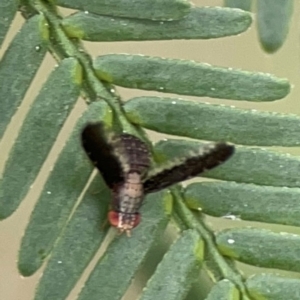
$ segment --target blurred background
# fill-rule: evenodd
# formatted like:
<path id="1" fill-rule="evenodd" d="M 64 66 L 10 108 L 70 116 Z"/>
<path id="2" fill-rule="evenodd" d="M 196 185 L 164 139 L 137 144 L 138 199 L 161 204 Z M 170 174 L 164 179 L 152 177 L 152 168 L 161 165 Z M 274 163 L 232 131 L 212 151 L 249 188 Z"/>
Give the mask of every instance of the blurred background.
<path id="1" fill-rule="evenodd" d="M 237 68 L 245 70 L 270 73 L 279 77 L 288 78 L 293 87 L 290 94 L 284 99 L 266 103 L 254 103 L 242 101 L 232 101 L 219 99 L 201 98 L 184 96 L 182 98 L 213 103 L 221 103 L 243 108 L 286 113 L 300 114 L 299 96 L 300 92 L 299 35 L 299 20 L 297 16 L 300 9 L 300 3 L 295 0 L 294 11 L 289 33 L 284 45 L 275 54 L 269 55 L 262 50 L 258 40 L 256 28 L 256 15 L 252 15 L 254 20 L 251 29 L 241 35 L 211 40 L 128 42 L 95 43 L 89 42 L 84 43 L 87 52 L 93 57 L 110 53 L 127 53 L 193 60 L 219 66 Z M 26 198 L 16 212 L 10 217 L 0 223 L 0 300 L 28 300 L 33 299 L 35 286 L 42 273 L 42 269 L 30 278 L 22 278 L 18 273 L 16 262 L 21 239 L 31 211 L 36 201 L 40 191 L 54 162 L 77 118 L 85 108 L 84 100 L 79 99 L 75 109 L 70 116 L 59 135 L 58 139 Z M 16 134 L 15 129 L 20 127 L 30 105 L 56 63 L 51 56 L 47 55 L 30 88 L 27 92 L 26 98 L 13 118 L 5 135 L 0 144 L 1 151 L 0 164 L 0 174 L 3 169 L 4 164 Z M 11 41 L 24 22 L 21 16 L 17 15 L 10 29 L 3 46 L 0 50 L 0 59 Z M 238 226 L 247 223 L 213 218 L 209 218 L 208 222 L 214 228 Z M 141 95 L 154 95 L 159 93 L 116 88 L 124 100 Z M 198 6 L 222 6 L 224 2 L 215 0 L 193 0 L 194 4 Z M 300 154 L 299 149 L 295 148 L 277 150 L 297 155 Z M 278 231 L 296 231 L 286 226 L 276 226 Z M 61 9 L 62 14 L 70 14 L 71 10 Z M 249 273 L 255 272 L 252 268 L 244 268 Z M 153 139 L 162 137 L 154 134 Z M 74 299 L 73 292 L 68 299 Z"/>

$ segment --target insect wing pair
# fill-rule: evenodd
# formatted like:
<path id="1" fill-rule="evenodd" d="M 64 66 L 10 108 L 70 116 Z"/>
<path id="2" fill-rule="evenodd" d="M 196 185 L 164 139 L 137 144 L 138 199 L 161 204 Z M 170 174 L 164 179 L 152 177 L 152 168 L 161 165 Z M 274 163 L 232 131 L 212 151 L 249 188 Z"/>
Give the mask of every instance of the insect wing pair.
<path id="1" fill-rule="evenodd" d="M 94 165 L 98 169 L 106 184 L 111 189 L 113 197 L 112 207 L 108 214 L 108 218 L 111 225 L 118 228 L 122 232 L 130 233 L 130 230 L 138 225 L 140 221 L 140 215 L 139 210 L 145 194 L 155 192 L 163 189 L 197 175 L 205 171 L 213 168 L 225 162 L 234 153 L 234 146 L 224 143 L 212 143 L 200 148 L 197 152 L 190 153 L 187 157 L 178 158 L 168 164 L 163 168 L 150 170 L 150 153 L 145 143 L 133 135 L 123 133 L 119 135 L 105 129 L 102 122 L 87 124 L 82 133 L 82 144 L 87 154 Z"/>

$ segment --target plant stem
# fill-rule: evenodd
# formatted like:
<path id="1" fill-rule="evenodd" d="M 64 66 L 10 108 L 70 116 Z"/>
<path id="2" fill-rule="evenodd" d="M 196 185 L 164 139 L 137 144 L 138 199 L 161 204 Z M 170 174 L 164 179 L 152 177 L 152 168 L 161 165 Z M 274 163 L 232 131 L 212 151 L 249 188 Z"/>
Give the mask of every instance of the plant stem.
<path id="1" fill-rule="evenodd" d="M 47 20 L 49 26 L 50 36 L 49 50 L 56 59 L 59 60 L 69 57 L 73 57 L 77 59 L 83 68 L 83 91 L 90 101 L 95 101 L 102 99 L 106 101 L 113 111 L 116 119 L 115 121 L 119 123 L 121 128 L 125 131 L 140 137 L 139 131 L 128 121 L 122 106 L 122 103 L 119 96 L 111 84 L 102 81 L 97 77 L 93 68 L 91 58 L 85 51 L 80 43 L 69 38 L 61 25 L 61 17 L 57 12 L 55 6 L 50 3 L 39 0 L 30 0 L 29 3 L 35 10 L 44 15 Z"/>
<path id="2" fill-rule="evenodd" d="M 236 285 L 239 290 L 243 296 L 243 300 L 249 300 L 242 276 L 237 271 L 233 270 L 223 257 L 219 252 L 215 244 L 214 238 L 213 234 L 209 231 L 203 221 L 196 219 L 194 215 L 186 205 L 178 187 L 171 189 L 174 196 L 175 208 L 177 213 L 181 219 L 186 225 L 189 229 L 190 228 L 197 230 L 203 239 L 205 243 L 206 247 L 206 251 L 210 252 L 211 256 L 219 267 L 223 277 L 229 280 Z"/>

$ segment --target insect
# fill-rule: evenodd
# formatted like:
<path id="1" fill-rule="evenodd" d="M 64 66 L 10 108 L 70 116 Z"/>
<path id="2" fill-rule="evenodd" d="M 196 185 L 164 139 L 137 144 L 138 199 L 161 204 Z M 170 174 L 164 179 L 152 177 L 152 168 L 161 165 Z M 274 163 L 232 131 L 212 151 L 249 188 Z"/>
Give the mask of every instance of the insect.
<path id="1" fill-rule="evenodd" d="M 112 190 L 112 207 L 108 214 L 108 219 L 111 225 L 118 228 L 120 232 L 126 232 L 129 236 L 131 230 L 139 224 L 141 217 L 139 211 L 141 205 L 146 194 L 158 191 L 197 175 L 202 172 L 213 168 L 225 162 L 234 153 L 234 146 L 226 143 L 212 143 L 200 148 L 197 152 L 190 153 L 187 157 L 179 158 L 172 161 L 163 169 L 155 170 L 150 170 L 150 153 L 145 143 L 135 136 L 125 133 L 119 134 L 106 130 L 102 122 L 87 124 L 82 132 L 82 145 L 91 161 L 101 174 L 106 184 Z"/>

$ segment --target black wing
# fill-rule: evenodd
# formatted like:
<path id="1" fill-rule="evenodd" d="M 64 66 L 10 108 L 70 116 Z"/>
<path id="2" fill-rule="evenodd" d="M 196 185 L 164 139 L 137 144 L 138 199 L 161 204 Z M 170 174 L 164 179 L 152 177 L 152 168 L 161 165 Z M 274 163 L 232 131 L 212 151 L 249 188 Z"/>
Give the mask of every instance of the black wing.
<path id="1" fill-rule="evenodd" d="M 150 173 L 144 183 L 144 192 L 147 193 L 155 192 L 195 176 L 205 171 L 205 170 L 209 170 L 225 162 L 234 152 L 234 146 L 224 143 L 218 143 L 216 144 L 210 144 L 201 149 L 198 153 L 194 153 L 189 156 L 173 162 L 172 164 L 167 166 L 164 170 L 157 172 L 153 174 Z"/>
<path id="2" fill-rule="evenodd" d="M 112 140 L 117 139 L 110 133 L 108 135 L 102 123 L 98 122 L 99 123 L 93 123 L 86 125 L 82 132 L 82 145 L 93 164 L 97 167 L 108 187 L 113 188 L 114 185 L 124 181 L 122 165 L 119 158 L 115 155 L 112 143 Z"/>
<path id="3" fill-rule="evenodd" d="M 149 168 L 150 162 L 150 157 L 149 152 L 144 142 L 132 135 L 124 133 L 119 135 L 117 135 L 112 132 L 106 130 L 101 122 L 88 124 L 82 131 L 82 144 L 86 152 L 90 159 L 100 172 L 108 187 L 113 188 L 115 184 L 123 183 L 127 172 L 134 171 L 143 174 Z"/>

